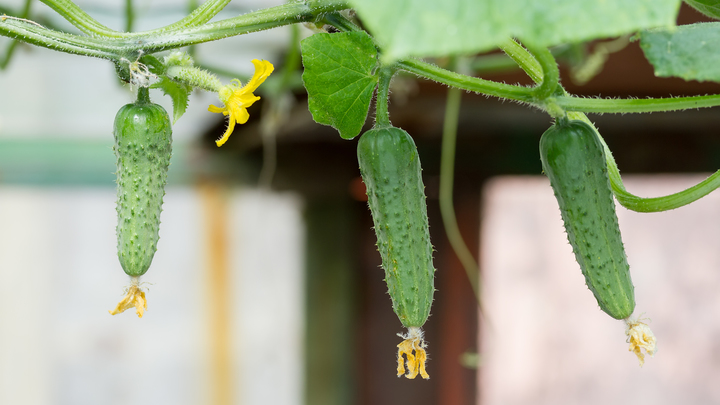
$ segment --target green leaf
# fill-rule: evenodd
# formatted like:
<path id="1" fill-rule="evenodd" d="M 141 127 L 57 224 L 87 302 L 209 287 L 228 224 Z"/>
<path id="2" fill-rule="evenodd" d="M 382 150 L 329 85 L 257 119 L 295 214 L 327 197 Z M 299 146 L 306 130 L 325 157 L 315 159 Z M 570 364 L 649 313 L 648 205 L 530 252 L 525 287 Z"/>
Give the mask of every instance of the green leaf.
<path id="1" fill-rule="evenodd" d="M 160 88 L 164 94 L 171 97 L 173 106 L 173 124 L 184 114 L 187 108 L 189 96 L 192 89 L 190 86 L 176 82 L 164 76 L 160 76 L 160 81 L 152 85 L 151 88 Z"/>
<path id="2" fill-rule="evenodd" d="M 374 70 L 377 63 L 377 52 L 372 40 L 366 32 L 349 32 L 332 34 L 322 33 L 313 35 L 301 41 L 302 58 L 304 67 L 303 80 L 309 96 L 309 108 L 316 122 L 336 128 L 344 139 L 352 139 L 360 133 L 367 117 L 370 103 L 377 80 Z"/>
<path id="3" fill-rule="evenodd" d="M 641 45 L 646 57 L 655 68 L 655 75 L 661 77 L 679 77 L 687 80 L 710 81 L 720 82 L 720 23 L 714 22 L 680 26 L 672 30 L 664 30 L 660 29 L 645 31 L 640 34 Z"/>
<path id="4" fill-rule="evenodd" d="M 701 13 L 705 15 L 716 19 L 720 19 L 720 0 L 685 0 L 686 3 L 694 8 Z"/>
<path id="5" fill-rule="evenodd" d="M 466 54 L 490 50 L 509 37 L 514 37 L 543 46 L 577 42 L 606 37 L 613 37 L 648 28 L 660 26 L 674 26 L 681 0 L 615 0 L 593 1 L 566 0 L 349 0 L 366 26 L 379 42 L 383 51 L 383 63 L 411 56 L 443 56 L 453 54 Z"/>

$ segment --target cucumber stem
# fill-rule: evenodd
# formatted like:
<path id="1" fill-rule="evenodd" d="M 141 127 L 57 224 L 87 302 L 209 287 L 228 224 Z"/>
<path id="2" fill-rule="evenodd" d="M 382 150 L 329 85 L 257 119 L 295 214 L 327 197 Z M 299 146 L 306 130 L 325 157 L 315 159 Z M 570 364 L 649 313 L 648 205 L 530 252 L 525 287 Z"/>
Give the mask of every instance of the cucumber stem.
<path id="1" fill-rule="evenodd" d="M 150 101 L 149 92 L 149 88 L 147 87 L 139 87 L 137 97 L 136 104 L 148 104 L 152 101 Z"/>
<path id="2" fill-rule="evenodd" d="M 379 80 L 378 82 L 376 104 L 376 120 L 375 127 L 379 128 L 392 126 L 389 116 L 388 105 L 389 87 L 391 79 L 395 72 L 395 69 L 391 68 L 381 68 L 378 73 Z"/>

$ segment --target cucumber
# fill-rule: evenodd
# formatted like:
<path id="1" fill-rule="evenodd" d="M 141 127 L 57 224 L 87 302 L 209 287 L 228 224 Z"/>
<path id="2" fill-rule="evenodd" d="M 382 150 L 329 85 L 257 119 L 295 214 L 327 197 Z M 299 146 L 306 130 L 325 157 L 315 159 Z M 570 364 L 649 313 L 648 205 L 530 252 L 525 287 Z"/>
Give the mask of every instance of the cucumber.
<path id="1" fill-rule="evenodd" d="M 421 327 L 429 316 L 434 290 L 434 268 L 432 260 L 433 249 L 430 241 L 427 211 L 419 157 L 413 140 L 406 132 L 398 128 L 388 127 L 369 131 L 362 135 L 358 143 L 358 159 L 363 180 L 366 186 L 369 207 L 373 218 L 379 252 L 394 310 L 404 327 Z"/>
<path id="2" fill-rule="evenodd" d="M 140 89 L 138 101 L 124 106 L 117 113 L 114 124 L 115 151 L 117 168 L 117 236 L 118 258 L 125 273 L 133 277 L 139 277 L 147 272 L 155 254 L 159 237 L 160 216 L 162 209 L 164 191 L 171 154 L 172 134 L 169 116 L 163 107 L 150 102 L 146 89 Z"/>
<path id="3" fill-rule="evenodd" d="M 425 378 L 429 378 L 425 370 L 425 345 L 420 327 L 424 325 L 429 315 L 433 298 L 435 270 L 432 259 L 433 248 L 430 241 L 426 202 L 419 158 L 415 144 L 410 136 L 402 129 L 391 127 L 372 128 L 362 135 L 358 143 L 357 153 L 361 174 L 366 186 L 368 201 L 373 220 L 386 281 L 393 308 L 401 323 L 408 328 L 408 334 L 403 336 L 406 340 L 399 345 L 398 362 L 398 375 L 404 374 L 403 353 L 408 357 L 408 378 L 413 378 L 419 373 Z"/>
<path id="4" fill-rule="evenodd" d="M 568 238 L 587 285 L 594 295 L 601 309 L 615 319 L 626 319 L 633 313 L 635 306 L 634 291 L 626 255 L 620 233 L 613 196 L 607 171 L 604 149 L 593 128 L 584 121 L 561 119 L 543 134 L 540 141 L 540 152 L 543 170 L 549 179 L 559 205 Z"/>

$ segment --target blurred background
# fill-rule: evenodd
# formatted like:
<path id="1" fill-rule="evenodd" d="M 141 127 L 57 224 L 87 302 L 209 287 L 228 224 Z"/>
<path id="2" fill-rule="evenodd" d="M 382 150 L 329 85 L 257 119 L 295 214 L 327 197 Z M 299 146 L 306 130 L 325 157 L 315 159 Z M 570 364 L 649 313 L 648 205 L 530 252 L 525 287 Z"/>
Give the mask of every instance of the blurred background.
<path id="1" fill-rule="evenodd" d="M 542 175 L 536 142 L 551 123 L 549 116 L 522 106 L 470 94 L 463 95 L 458 134 L 454 199 L 461 232 L 482 266 L 484 314 L 480 315 L 464 271 L 448 243 L 438 209 L 440 147 L 446 88 L 404 76 L 394 80 L 390 109 L 392 122 L 414 136 L 422 160 L 437 271 L 435 303 L 426 328 L 431 380 L 408 380 L 395 377 L 397 334 L 404 330 L 391 309 L 357 165 L 354 141 L 342 141 L 335 130 L 313 123 L 297 71 L 290 75 L 284 91 L 269 90 L 250 110 L 251 120 L 239 128 L 222 149 L 212 142 L 226 129 L 223 118 L 206 110 L 218 101 L 213 94 L 193 93 L 187 112 L 174 126 L 173 152 L 157 255 L 144 279 L 149 305 L 142 320 L 129 312 L 113 317 L 105 312 L 116 305 L 129 281 L 116 259 L 114 165 L 112 123 L 118 108 L 133 100 L 133 93 L 118 82 L 111 64 L 1 40 L 0 45 L 0 225 L 0 404 L 276 404 L 472 404 L 719 403 L 720 366 L 720 251 L 720 197 L 715 193 L 692 205 L 669 213 L 641 214 L 617 209 L 636 288 L 638 312 L 650 319 L 661 350 L 641 368 L 626 346 L 623 325 L 600 312 L 573 259 L 547 179 Z M 612 149 L 630 191 L 642 196 L 666 195 L 692 185 L 720 167 L 717 108 L 676 113 L 590 116 Z M 574 47 L 560 56 L 563 85 L 573 94 L 609 97 L 654 97 L 720 93 L 719 84 L 655 78 L 636 43 L 610 47 L 606 41 Z M 252 74 L 251 59 L 268 59 L 278 67 L 293 66 L 291 49 L 310 30 L 287 27 L 193 47 L 197 62 L 222 74 L 222 80 Z M 155 0 L 136 3 L 135 31 L 153 28 L 179 20 L 195 3 Z M 124 1 L 77 0 L 78 4 L 101 22 L 115 29 L 125 29 Z M 485 59 L 474 65 L 486 79 L 530 85 L 525 75 Z M 601 49 L 610 49 L 604 69 L 581 86 L 573 69 Z M 47 26 L 76 32 L 44 5 L 32 1 L 31 18 Z M 216 19 L 226 18 L 281 3 L 277 1 L 233 1 Z M 25 0 L 2 0 L 0 11 L 20 16 Z M 683 6 L 678 24 L 703 20 L 701 15 Z M 152 100 L 171 110 L 170 100 L 155 89 Z"/>

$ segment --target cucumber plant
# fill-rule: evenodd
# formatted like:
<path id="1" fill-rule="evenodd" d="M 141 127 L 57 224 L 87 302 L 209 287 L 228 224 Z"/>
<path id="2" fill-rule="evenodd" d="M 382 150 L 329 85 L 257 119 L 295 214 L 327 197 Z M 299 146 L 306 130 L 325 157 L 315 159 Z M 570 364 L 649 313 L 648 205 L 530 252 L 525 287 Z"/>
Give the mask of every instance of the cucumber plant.
<path id="1" fill-rule="evenodd" d="M 686 97 L 610 99 L 574 97 L 560 86 L 558 67 L 548 47 L 638 33 L 640 44 L 657 75 L 720 82 L 719 46 L 705 39 L 720 36 L 718 23 L 705 23 L 675 28 L 680 0 L 612 0 L 597 2 L 516 0 L 502 13 L 486 13 L 496 0 L 481 2 L 470 0 L 395 2 L 383 0 L 327 0 L 295 1 L 242 15 L 211 22 L 230 0 L 207 0 L 187 16 L 167 26 L 142 32 L 119 32 L 102 24 L 70 0 L 41 0 L 82 33 L 68 33 L 33 22 L 29 4 L 18 15 L 0 15 L 0 35 L 61 52 L 104 59 L 114 64 L 120 79 L 138 88 L 138 102 L 122 108 L 116 120 L 115 131 L 118 162 L 118 250 L 122 267 L 134 283 L 114 313 L 136 306 L 141 317 L 146 299 L 137 282 L 148 269 L 156 249 L 164 183 L 171 152 L 170 122 L 165 111 L 149 102 L 147 88 L 159 88 L 173 99 L 173 123 L 186 111 L 189 93 L 198 88 L 216 93 L 223 107 L 211 105 L 209 111 L 228 117 L 228 128 L 216 144 L 222 146 L 237 125 L 248 121 L 248 107 L 261 98 L 253 93 L 275 69 L 270 62 L 254 59 L 255 73 L 244 86 L 237 79 L 224 86 L 214 75 L 195 67 L 187 54 L 172 52 L 161 61 L 156 54 L 243 34 L 302 22 L 322 32 L 302 40 L 303 84 L 308 92 L 309 108 L 316 122 L 334 126 L 346 140 L 361 133 L 377 83 L 377 126 L 360 137 L 358 157 L 368 194 L 393 307 L 408 333 L 399 347 L 399 375 L 404 373 L 403 355 L 407 358 L 410 376 L 424 376 L 425 348 L 421 328 L 428 316 L 433 294 L 434 270 L 417 152 L 407 133 L 390 125 L 387 109 L 388 79 L 398 70 L 463 90 L 529 105 L 561 119 L 543 138 L 541 150 L 544 167 L 553 184 L 579 264 L 601 308 L 613 317 L 626 320 L 631 348 L 642 359 L 640 349 L 654 353 L 654 338 L 643 322 L 630 320 L 634 307 L 633 288 L 614 212 L 613 195 L 626 208 L 640 212 L 658 212 L 689 204 L 720 186 L 720 171 L 697 185 L 667 197 L 643 198 L 630 194 L 625 188 L 610 150 L 594 128 L 574 120 L 590 123 L 584 113 L 644 113 L 720 106 L 720 94 Z M 420 59 L 487 52 L 497 47 L 512 61 L 538 84 L 534 87 L 511 85 L 451 71 Z M 272 95 L 291 88 L 298 57 L 294 43 L 281 78 L 267 92 Z M 689 4 L 712 18 L 720 17 L 715 0 L 685 0 Z M 473 66 L 497 66 L 497 55 L 479 56 Z M 132 3 L 127 3 L 127 31 L 133 27 Z M 0 68 L 6 66 L 15 42 L 0 61 Z M 524 41 L 530 52 L 510 37 Z M 478 273 L 469 263 L 468 274 Z M 448 197 L 452 189 L 442 187 Z"/>
<path id="2" fill-rule="evenodd" d="M 147 88 L 140 88 L 137 102 L 123 106 L 116 115 L 114 127 L 117 185 L 117 240 L 118 258 L 123 269 L 133 280 L 126 296 L 110 314 L 116 314 L 132 307 L 136 308 L 138 316 L 142 317 L 146 304 L 144 292 L 139 288 L 138 278 L 148 271 L 156 251 L 159 238 L 160 218 L 172 148 L 172 132 L 169 116 L 163 107 L 150 102 Z"/>
<path id="3" fill-rule="evenodd" d="M 635 308 L 634 287 L 631 280 L 630 271 L 621 236 L 606 163 L 604 148 L 593 127 L 583 121 L 562 118 L 542 135 L 540 142 L 540 154 L 543 170 L 549 179 L 559 205 L 567 236 L 588 287 L 595 297 L 601 309 L 613 318 L 626 321 L 629 336 L 632 329 L 643 328 L 644 323 L 629 319 Z M 655 351 L 655 340 L 648 328 L 642 341 L 647 343 L 644 347 L 651 356 Z M 631 348 L 638 356 L 642 365 L 644 357 L 635 343 Z"/>
<path id="4" fill-rule="evenodd" d="M 426 352 L 421 328 L 429 317 L 434 291 L 434 268 L 432 258 L 433 249 L 430 240 L 427 210 L 419 156 L 414 142 L 408 133 L 398 128 L 380 125 L 364 133 L 358 142 L 357 153 L 360 170 L 365 185 L 382 263 L 394 312 L 408 331 L 399 347 L 398 356 L 398 376 L 405 374 L 403 355 L 407 356 L 408 370 L 406 377 L 412 379 L 419 374 L 424 378 L 430 378 L 425 369 Z"/>

